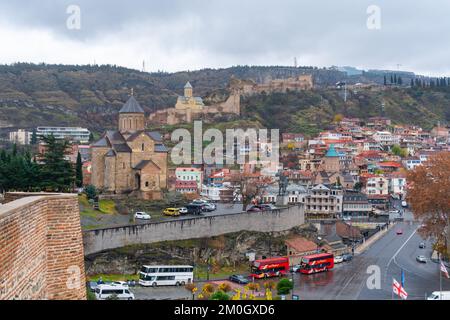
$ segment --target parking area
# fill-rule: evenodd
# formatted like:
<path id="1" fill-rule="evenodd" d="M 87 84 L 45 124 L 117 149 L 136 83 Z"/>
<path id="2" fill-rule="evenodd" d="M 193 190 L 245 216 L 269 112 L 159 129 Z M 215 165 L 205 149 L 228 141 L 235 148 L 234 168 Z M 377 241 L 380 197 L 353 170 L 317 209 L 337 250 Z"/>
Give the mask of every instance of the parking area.
<path id="1" fill-rule="evenodd" d="M 134 294 L 136 300 L 192 300 L 192 294 L 187 290 L 183 287 L 168 286 L 162 287 L 157 287 L 155 288 L 151 287 L 147 287 L 138 286 L 130 288 Z"/>
<path id="2" fill-rule="evenodd" d="M 177 217 L 170 217 L 162 216 L 160 212 L 157 213 L 153 212 L 147 212 L 152 216 L 152 220 L 139 220 L 133 221 L 133 214 L 126 215 L 115 213 L 117 214 L 101 214 L 94 216 L 81 215 L 81 222 L 83 229 L 91 229 L 111 227 L 123 225 L 134 225 L 145 224 L 164 221 L 183 220 L 206 216 L 212 216 L 232 214 L 242 212 L 242 204 L 231 204 L 217 203 L 217 210 L 210 212 L 205 212 L 200 215 L 184 215 Z"/>

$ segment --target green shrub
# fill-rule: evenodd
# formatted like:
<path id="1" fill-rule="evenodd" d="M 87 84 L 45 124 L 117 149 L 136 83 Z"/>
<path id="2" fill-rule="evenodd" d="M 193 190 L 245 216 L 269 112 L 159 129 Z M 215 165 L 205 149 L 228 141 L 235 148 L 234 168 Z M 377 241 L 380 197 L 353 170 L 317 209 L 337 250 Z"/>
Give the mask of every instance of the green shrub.
<path id="1" fill-rule="evenodd" d="M 220 290 L 218 291 L 217 291 L 211 296 L 211 300 L 229 300 L 230 298 L 226 293 Z"/>

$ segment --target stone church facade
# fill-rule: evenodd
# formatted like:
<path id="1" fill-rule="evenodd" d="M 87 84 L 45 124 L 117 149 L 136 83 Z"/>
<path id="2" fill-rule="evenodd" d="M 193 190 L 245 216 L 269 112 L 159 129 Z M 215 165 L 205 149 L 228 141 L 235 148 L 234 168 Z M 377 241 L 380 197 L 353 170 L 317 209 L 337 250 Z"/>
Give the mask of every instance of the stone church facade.
<path id="1" fill-rule="evenodd" d="M 167 188 L 167 163 L 168 149 L 163 143 L 161 135 L 157 132 L 150 132 L 145 130 L 145 115 L 143 109 L 132 95 L 119 112 L 119 129 L 106 131 L 100 139 L 92 145 L 92 184 L 99 189 L 109 193 L 131 193 L 145 199 L 161 199 L 163 189 Z"/>

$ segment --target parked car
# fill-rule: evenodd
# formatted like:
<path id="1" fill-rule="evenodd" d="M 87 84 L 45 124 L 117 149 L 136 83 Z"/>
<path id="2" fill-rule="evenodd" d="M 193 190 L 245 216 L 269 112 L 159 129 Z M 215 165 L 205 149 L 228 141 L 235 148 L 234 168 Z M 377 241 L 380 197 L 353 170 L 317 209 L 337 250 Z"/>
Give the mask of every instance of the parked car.
<path id="1" fill-rule="evenodd" d="M 203 210 L 203 205 L 191 203 L 187 205 L 186 208 L 188 212 L 188 214 L 194 215 L 198 215 L 202 214 Z"/>
<path id="2" fill-rule="evenodd" d="M 422 263 L 426 263 L 427 261 L 426 257 L 422 255 L 420 255 L 416 257 L 416 261 Z"/>
<path id="3" fill-rule="evenodd" d="M 344 257 L 342 256 L 334 256 L 334 263 L 336 264 L 344 262 Z"/>
<path id="4" fill-rule="evenodd" d="M 403 234 L 403 230 L 401 229 L 397 229 L 396 232 L 397 235 L 402 235 Z"/>
<path id="5" fill-rule="evenodd" d="M 98 286 L 97 282 L 93 281 L 89 281 L 87 284 L 87 286 L 91 292 L 95 292 L 95 291 Z"/>
<path id="6" fill-rule="evenodd" d="M 179 216 L 180 214 L 179 209 L 175 208 L 166 208 L 165 210 L 164 208 L 163 214 L 167 216 Z"/>
<path id="7" fill-rule="evenodd" d="M 389 213 L 390 214 L 400 214 L 400 210 L 396 209 L 392 209 L 394 210 L 390 210 Z"/>
<path id="8" fill-rule="evenodd" d="M 95 291 L 95 295 L 97 300 L 104 300 L 109 299 L 113 297 L 115 297 L 120 300 L 134 300 L 135 298 L 134 294 L 130 291 L 128 287 L 116 285 L 112 285 L 102 284 L 97 287 Z"/>
<path id="9" fill-rule="evenodd" d="M 216 205 L 212 203 L 206 203 L 202 205 L 203 211 L 207 212 L 211 212 L 216 210 Z"/>
<path id="10" fill-rule="evenodd" d="M 194 204 L 204 204 L 208 203 L 208 201 L 203 199 L 196 199 L 191 202 Z"/>
<path id="11" fill-rule="evenodd" d="M 403 206 L 401 207 L 407 208 L 408 206 L 407 202 L 403 200 L 401 204 Z"/>
<path id="12" fill-rule="evenodd" d="M 274 205 L 272 204 L 261 204 L 257 206 L 264 211 L 268 211 L 275 210 L 279 209 Z"/>
<path id="13" fill-rule="evenodd" d="M 229 280 L 232 282 L 245 285 L 249 283 L 249 281 L 245 276 L 241 275 L 233 275 L 229 277 Z"/>
<path id="14" fill-rule="evenodd" d="M 149 214 L 145 212 L 136 212 L 134 216 L 135 219 L 144 220 L 150 220 L 151 218 L 150 214 Z"/>
<path id="15" fill-rule="evenodd" d="M 252 206 L 246 210 L 248 211 L 246 212 L 259 212 L 263 211 L 260 207 L 256 206 Z"/>
<path id="16" fill-rule="evenodd" d="M 298 263 L 297 265 L 292 266 L 290 270 L 292 272 L 298 272 L 301 267 Z"/>
<path id="17" fill-rule="evenodd" d="M 343 256 L 342 254 L 343 262 L 349 262 L 353 259 L 353 255 L 349 254 L 344 254 Z"/>
<path id="18" fill-rule="evenodd" d="M 183 207 L 179 208 L 179 212 L 181 216 L 182 215 L 188 214 L 188 209 L 186 207 Z"/>
<path id="19" fill-rule="evenodd" d="M 426 246 L 424 242 L 422 242 L 419 244 L 419 248 L 422 249 L 426 248 Z"/>
<path id="20" fill-rule="evenodd" d="M 124 281 L 114 281 L 110 284 L 113 286 L 120 286 L 129 287 L 129 286 L 128 282 Z"/>

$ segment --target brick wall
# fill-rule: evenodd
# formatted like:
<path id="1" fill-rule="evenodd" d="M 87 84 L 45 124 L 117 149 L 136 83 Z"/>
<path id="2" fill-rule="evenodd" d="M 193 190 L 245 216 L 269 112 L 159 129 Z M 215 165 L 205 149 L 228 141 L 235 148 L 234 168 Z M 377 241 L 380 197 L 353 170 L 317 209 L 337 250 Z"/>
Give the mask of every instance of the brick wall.
<path id="1" fill-rule="evenodd" d="M 15 193 L 6 195 L 5 200 L 6 204 L 0 205 L 0 300 L 11 299 L 54 299 L 58 300 L 77 299 L 86 299 L 84 256 L 77 195 L 47 194 L 35 194 Z"/>
<path id="2" fill-rule="evenodd" d="M 238 232 L 243 230 L 265 232 L 275 232 L 286 231 L 305 223 L 304 214 L 304 207 L 301 203 L 300 205 L 279 210 L 259 212 L 245 212 L 233 214 L 216 216 L 207 216 L 199 218 L 145 224 L 84 231 L 83 234 L 84 250 L 86 255 L 103 251 L 135 244 L 150 243 L 165 241 L 182 240 L 215 236 L 230 233 Z"/>

